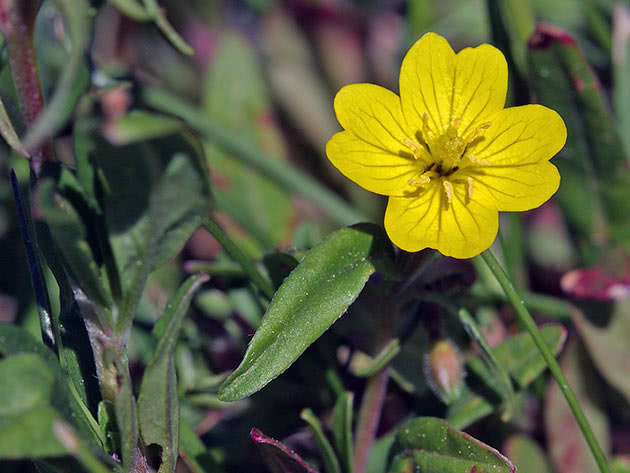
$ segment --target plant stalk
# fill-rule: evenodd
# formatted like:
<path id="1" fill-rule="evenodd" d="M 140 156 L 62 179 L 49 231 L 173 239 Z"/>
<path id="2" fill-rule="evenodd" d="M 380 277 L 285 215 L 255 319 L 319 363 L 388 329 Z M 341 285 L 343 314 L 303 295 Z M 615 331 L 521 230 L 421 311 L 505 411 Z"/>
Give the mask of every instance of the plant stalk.
<path id="1" fill-rule="evenodd" d="M 31 128 L 44 109 L 45 104 L 38 73 L 34 43 L 34 27 L 39 1 L 27 0 L 0 0 L 0 31 L 5 39 L 10 67 L 27 128 Z M 33 167 L 37 174 L 42 160 L 54 160 L 54 152 L 52 141 L 48 139 L 33 149 L 28 150 L 32 158 Z"/>
<path id="2" fill-rule="evenodd" d="M 608 465 L 604 454 L 581 408 L 560 367 L 544 341 L 532 317 L 526 307 L 525 302 L 517 292 L 508 276 L 489 248 L 480 255 L 499 282 L 522 324 L 533 338 L 551 373 L 567 401 L 597 463 L 601 473 L 609 473 Z"/>

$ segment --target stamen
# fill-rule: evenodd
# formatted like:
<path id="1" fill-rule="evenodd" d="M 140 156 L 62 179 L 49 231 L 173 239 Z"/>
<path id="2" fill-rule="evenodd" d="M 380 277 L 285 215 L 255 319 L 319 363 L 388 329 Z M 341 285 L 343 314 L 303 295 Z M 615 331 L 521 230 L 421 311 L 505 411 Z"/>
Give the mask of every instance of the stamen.
<path id="1" fill-rule="evenodd" d="M 454 129 L 458 129 L 461 123 L 462 119 L 461 117 L 457 117 L 452 120 L 450 127 Z"/>
<path id="2" fill-rule="evenodd" d="M 447 198 L 449 205 L 452 201 L 453 197 L 453 188 L 452 183 L 447 180 L 443 180 L 443 185 Z"/>
<path id="3" fill-rule="evenodd" d="M 419 144 L 412 140 L 408 138 L 403 138 L 403 142 L 407 147 L 411 149 L 413 155 L 416 160 L 421 158 L 424 148 Z"/>
<path id="4" fill-rule="evenodd" d="M 471 176 L 468 176 L 467 181 L 468 186 L 467 188 L 468 196 L 471 197 L 472 197 L 474 189 L 473 185 L 473 181 L 474 182 Z"/>
<path id="5" fill-rule="evenodd" d="M 480 124 L 468 137 L 466 141 L 469 143 L 473 140 L 481 133 L 490 127 L 493 124 L 490 122 L 487 122 Z"/>
<path id="6" fill-rule="evenodd" d="M 408 180 L 408 184 L 411 186 L 417 187 L 421 187 L 429 183 L 430 183 L 431 179 L 430 177 L 423 174 L 424 175 L 421 175 L 417 178 L 413 178 Z"/>

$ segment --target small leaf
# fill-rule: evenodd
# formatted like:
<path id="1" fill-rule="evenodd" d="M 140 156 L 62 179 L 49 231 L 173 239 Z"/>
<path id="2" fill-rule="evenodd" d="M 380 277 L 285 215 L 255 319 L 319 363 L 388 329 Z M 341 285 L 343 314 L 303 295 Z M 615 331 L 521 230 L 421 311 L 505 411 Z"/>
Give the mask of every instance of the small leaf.
<path id="1" fill-rule="evenodd" d="M 199 438 L 189 424 L 180 418 L 180 456 L 189 468 L 192 473 L 216 473 L 220 471 L 217 462 L 201 440 Z"/>
<path id="2" fill-rule="evenodd" d="M 122 463 L 124 471 L 133 471 L 136 460 L 138 437 L 138 431 L 137 408 L 135 398 L 132 393 L 131 380 L 128 374 L 128 370 L 120 369 L 117 372 L 125 373 L 120 390 L 117 394 L 114 405 L 117 425 L 120 438 Z"/>
<path id="3" fill-rule="evenodd" d="M 400 341 L 396 338 L 388 343 L 374 358 L 372 358 L 365 354 L 363 359 L 359 358 L 361 361 L 355 365 L 354 362 L 351 366 L 352 374 L 358 377 L 370 377 L 377 373 L 393 360 L 400 352 Z"/>
<path id="4" fill-rule="evenodd" d="M 269 470 L 273 473 L 319 473 L 307 463 L 297 454 L 278 441 L 266 436 L 256 429 L 252 429 L 250 434 L 251 438 L 257 445 Z"/>
<path id="5" fill-rule="evenodd" d="M 304 258 L 298 266 L 283 283 L 274 296 L 260 327 L 254 336 L 240 365 L 223 384 L 219 393 L 221 400 L 235 400 L 253 394 L 283 372 L 346 311 L 348 307 L 358 296 L 371 274 L 375 272 L 380 259 L 386 259 L 390 248 L 380 228 L 368 223 L 342 229 L 332 234 Z"/>
<path id="6" fill-rule="evenodd" d="M 520 434 L 515 434 L 508 438 L 504 446 L 504 450 L 506 454 L 518 468 L 518 470 L 523 472 L 548 473 L 553 473 L 543 450 L 536 442 L 526 435 Z"/>
<path id="7" fill-rule="evenodd" d="M 414 467 L 411 471 L 419 473 L 450 473 L 491 471 L 496 472 L 513 473 L 517 470 L 510 461 L 496 450 L 475 439 L 469 435 L 454 429 L 441 419 L 428 417 L 420 417 L 407 422 L 400 427 L 394 444 L 392 448 L 392 454 L 396 456 L 395 464 L 400 465 L 401 459 L 410 459 L 413 463 L 406 463 Z"/>
<path id="8" fill-rule="evenodd" d="M 10 357 L 0 360 L 0 379 L 5 380 L 0 386 L 0 417 L 8 416 L 21 413 L 34 408 L 48 405 L 55 376 L 49 371 L 46 363 L 36 354 L 29 353 Z"/>
<path id="9" fill-rule="evenodd" d="M 162 318 L 165 322 L 160 331 L 158 343 L 152 358 L 143 375 L 138 404 L 138 417 L 143 439 L 147 445 L 155 443 L 162 447 L 162 462 L 159 473 L 174 473 L 178 455 L 179 437 L 179 408 L 177 390 L 177 381 L 173 357 L 173 353 L 182 323 L 195 293 L 204 282 L 208 280 L 208 275 L 196 275 L 190 277 L 178 290 L 170 302 Z"/>
<path id="10" fill-rule="evenodd" d="M 310 409 L 304 409 L 299 416 L 308 423 L 312 434 L 314 438 L 321 456 L 327 473 L 341 473 L 339 461 L 329 441 L 325 435 L 323 428 L 319 420 Z"/>
<path id="11" fill-rule="evenodd" d="M 353 449 L 352 430 L 353 408 L 353 400 L 354 396 L 352 392 L 344 392 L 338 398 L 333 411 L 333 436 L 336 448 L 342 464 L 344 472 L 353 472 Z"/>
<path id="12" fill-rule="evenodd" d="M 56 438 L 52 429 L 53 423 L 61 417 L 56 410 L 47 406 L 41 406 L 18 414 L 4 416 L 0 416 L 0 458 L 11 459 L 20 459 L 48 457 L 65 455 L 67 451 Z"/>

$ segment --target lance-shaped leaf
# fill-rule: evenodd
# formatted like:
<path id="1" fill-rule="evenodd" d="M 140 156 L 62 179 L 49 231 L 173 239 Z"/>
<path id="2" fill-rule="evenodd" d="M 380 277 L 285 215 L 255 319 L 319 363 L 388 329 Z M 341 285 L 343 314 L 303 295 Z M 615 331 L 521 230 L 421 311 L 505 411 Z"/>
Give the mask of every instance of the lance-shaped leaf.
<path id="1" fill-rule="evenodd" d="M 257 429 L 252 429 L 250 435 L 252 439 L 257 445 L 266 464 L 272 473 L 319 473 L 315 469 L 306 462 L 298 455 L 280 442 L 264 435 Z"/>
<path id="2" fill-rule="evenodd" d="M 223 384 L 219 393 L 221 400 L 236 400 L 254 393 L 283 372 L 346 311 L 362 290 L 370 275 L 374 273 L 382 260 L 386 265 L 391 249 L 380 227 L 369 224 L 360 224 L 355 226 L 344 228 L 332 234 L 308 254 L 282 284 L 276 293 L 240 365 Z"/>
<path id="3" fill-rule="evenodd" d="M 352 392 L 344 392 L 338 398 L 333 411 L 333 439 L 343 467 L 343 471 L 348 472 L 353 472 L 353 449 L 352 430 L 353 408 L 353 402 L 354 396 Z"/>
<path id="4" fill-rule="evenodd" d="M 178 455 L 179 437 L 179 408 L 177 390 L 177 382 L 173 354 L 183 320 L 195 293 L 204 282 L 208 280 L 208 276 L 203 274 L 190 277 L 178 290 L 170 302 L 155 331 L 159 338 L 158 343 L 152 358 L 143 376 L 138 403 L 138 417 L 142 436 L 146 444 L 159 444 L 162 448 L 162 462 L 159 473 L 174 473 Z"/>
<path id="5" fill-rule="evenodd" d="M 392 453 L 395 457 L 390 471 L 413 471 L 419 473 L 450 473 L 491 471 L 497 473 L 513 473 L 517 470 L 510 461 L 496 450 L 475 439 L 469 435 L 455 429 L 442 419 L 427 417 L 420 417 L 407 422 L 400 427 L 394 444 L 392 448 Z M 408 470 L 401 470 L 401 464 L 407 465 Z"/>
<path id="6" fill-rule="evenodd" d="M 93 156 L 104 173 L 109 190 L 103 201 L 104 212 L 112 248 L 121 279 L 124 296 L 119 308 L 118 331 L 123 334 L 131 323 L 149 274 L 180 250 L 190 235 L 200 224 L 202 219 L 210 210 L 211 196 L 205 159 L 202 150 L 191 135 L 180 133 L 163 138 L 124 147 L 113 147 L 104 140 L 98 140 Z"/>

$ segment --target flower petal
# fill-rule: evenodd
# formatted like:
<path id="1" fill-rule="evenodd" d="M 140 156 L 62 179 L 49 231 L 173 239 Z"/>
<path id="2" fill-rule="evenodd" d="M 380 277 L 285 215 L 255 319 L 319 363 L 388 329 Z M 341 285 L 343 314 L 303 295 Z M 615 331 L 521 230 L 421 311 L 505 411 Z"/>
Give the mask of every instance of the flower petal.
<path id="1" fill-rule="evenodd" d="M 488 116 L 503 109 L 505 104 L 508 82 L 508 74 L 507 63 L 503 54 L 496 48 L 488 44 L 483 44 L 475 48 L 465 48 L 456 55 L 453 99 L 450 120 L 461 119 L 459 130 L 460 136 L 466 136 L 475 130 L 476 126 L 486 121 Z"/>
<path id="2" fill-rule="evenodd" d="M 484 193 L 493 199 L 497 209 L 505 211 L 523 211 L 538 207 L 552 196 L 559 187 L 560 177 L 556 167 L 547 161 L 563 148 L 566 138 L 566 128 L 562 119 L 555 111 L 539 105 L 527 105 L 503 110 L 488 118 L 493 124 L 483 133 L 483 138 L 469 149 L 477 160 L 489 162 L 491 164 L 464 168 L 462 173 L 473 178 L 475 192 Z"/>
<path id="3" fill-rule="evenodd" d="M 429 127 L 436 133 L 440 134 L 450 123 L 451 105 L 453 97 L 453 86 L 455 66 L 455 54 L 446 39 L 434 33 L 426 33 L 411 48 L 404 58 L 401 67 L 399 83 L 403 111 L 408 124 L 418 129 L 422 128 L 422 118 L 425 112 L 429 117 Z"/>
<path id="4" fill-rule="evenodd" d="M 387 89 L 371 84 L 352 84 L 341 89 L 336 96 L 334 105 L 338 120 L 345 130 L 334 135 L 327 144 L 326 151 L 328 158 L 339 171 L 344 175 L 369 191 L 385 195 L 399 195 L 408 187 L 407 181 L 418 173 L 419 164 L 402 140 L 413 139 L 413 135 L 407 133 L 405 120 L 402 114 L 399 97 Z"/>
<path id="5" fill-rule="evenodd" d="M 498 213 L 491 202 L 483 199 L 472 199 L 467 196 L 466 185 L 454 185 L 451 204 L 447 199 L 439 180 L 435 180 L 433 185 L 428 186 L 415 197 L 390 197 L 385 216 L 385 228 L 391 240 L 403 250 L 414 252 L 426 248 L 434 248 L 444 255 L 459 258 L 470 258 L 482 252 L 492 244 L 498 232 Z"/>

